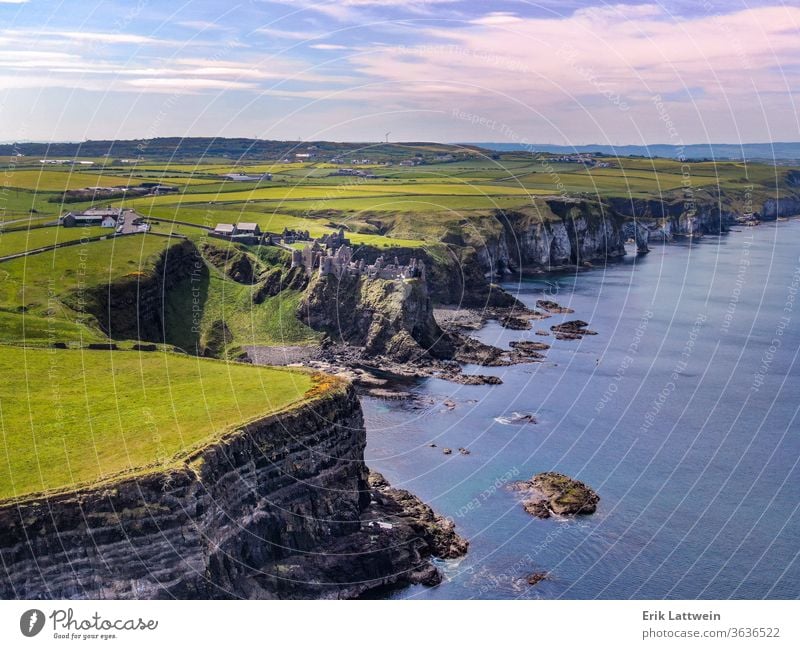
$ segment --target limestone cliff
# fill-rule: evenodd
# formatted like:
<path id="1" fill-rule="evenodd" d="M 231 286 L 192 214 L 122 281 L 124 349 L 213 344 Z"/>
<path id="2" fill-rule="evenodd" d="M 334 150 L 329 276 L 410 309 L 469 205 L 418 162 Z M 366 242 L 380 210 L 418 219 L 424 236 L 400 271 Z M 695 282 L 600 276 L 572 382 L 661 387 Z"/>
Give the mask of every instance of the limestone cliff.
<path id="1" fill-rule="evenodd" d="M 216 443 L 187 457 L 176 469 L 121 480 L 101 487 L 0 505 L 0 557 L 5 568 L 0 576 L 0 598 L 276 598 L 353 597 L 375 587 L 407 583 L 435 583 L 440 576 L 429 560 L 430 555 L 457 556 L 467 547 L 448 524 L 413 497 L 375 480 L 370 485 L 363 457 L 365 434 L 361 409 L 352 388 L 343 385 L 326 391 L 303 407 L 254 421 Z"/>
<path id="2" fill-rule="evenodd" d="M 781 198 L 769 198 L 764 201 L 761 208 L 760 214 L 761 220 L 775 220 L 776 218 L 794 216 L 800 215 L 800 196 L 785 196 Z"/>
<path id="3" fill-rule="evenodd" d="M 609 208 L 637 224 L 637 243 L 650 240 L 669 241 L 676 237 L 689 236 L 714 235 L 725 233 L 742 217 L 750 216 L 763 222 L 800 214 L 800 196 L 797 192 L 794 172 L 788 171 L 785 187 L 778 192 L 761 186 L 737 191 L 712 188 L 702 188 L 688 192 L 666 194 L 662 199 L 610 198 L 606 200 Z"/>
<path id="4" fill-rule="evenodd" d="M 500 276 L 525 270 L 544 270 L 589 262 L 606 261 L 624 256 L 623 218 L 603 204 L 581 199 L 549 199 L 525 210 L 511 211 L 496 211 L 492 216 L 493 223 L 484 224 L 477 236 L 473 237 L 472 246 L 477 250 L 477 259 L 488 276 Z"/>
<path id="5" fill-rule="evenodd" d="M 706 190 L 695 192 L 691 198 L 665 196 L 663 200 L 648 199 L 608 198 L 607 202 L 610 207 L 621 215 L 634 221 L 637 225 L 637 240 L 670 240 L 677 236 L 694 236 L 708 234 L 714 235 L 726 232 L 735 222 L 741 208 L 729 200 L 722 200 Z"/>

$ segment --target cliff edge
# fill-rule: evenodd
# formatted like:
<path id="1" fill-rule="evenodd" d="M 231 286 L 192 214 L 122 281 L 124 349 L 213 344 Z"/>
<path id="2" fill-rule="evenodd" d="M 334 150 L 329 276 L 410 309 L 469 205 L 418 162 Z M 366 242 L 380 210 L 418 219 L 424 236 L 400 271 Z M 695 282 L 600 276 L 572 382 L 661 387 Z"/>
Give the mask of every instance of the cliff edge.
<path id="1" fill-rule="evenodd" d="M 297 408 L 251 422 L 213 444 L 188 456 L 174 469 L 119 481 L 102 487 L 0 504 L 0 557 L 5 567 L 0 582 L 0 598 L 334 598 L 355 597 L 375 587 L 413 583 L 436 584 L 441 577 L 430 561 L 430 556 L 458 556 L 467 546 L 448 524 L 410 494 L 391 489 L 379 478 L 370 479 L 363 458 L 366 437 L 360 405 L 351 386 L 338 381 Z"/>

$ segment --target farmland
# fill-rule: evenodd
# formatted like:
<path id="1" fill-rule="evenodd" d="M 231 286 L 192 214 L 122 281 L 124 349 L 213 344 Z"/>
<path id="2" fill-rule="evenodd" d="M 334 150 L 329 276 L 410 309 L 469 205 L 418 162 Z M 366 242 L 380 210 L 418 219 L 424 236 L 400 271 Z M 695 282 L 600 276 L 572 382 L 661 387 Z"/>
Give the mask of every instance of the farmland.
<path id="1" fill-rule="evenodd" d="M 781 184 L 787 170 L 766 165 L 737 162 L 689 161 L 641 158 L 596 157 L 597 164 L 586 165 L 543 154 L 512 152 L 500 154 L 440 145 L 369 145 L 371 162 L 333 163 L 325 159 L 288 162 L 278 159 L 254 159 L 248 155 L 261 146 L 253 144 L 246 158 L 226 162 L 207 157 L 194 160 L 140 160 L 125 165 L 118 161 L 98 159 L 93 166 L 44 166 L 18 159 L 6 167 L 0 212 L 7 223 L 29 220 L 34 224 L 61 213 L 66 207 L 59 199 L 64 190 L 88 187 L 135 186 L 145 182 L 174 186 L 177 192 L 156 196 L 107 199 L 98 198 L 98 203 L 128 206 L 153 219 L 212 227 L 218 222 L 252 221 L 269 231 L 280 231 L 284 228 L 308 230 L 314 237 L 331 232 L 338 225 L 346 225 L 354 243 L 384 246 L 430 243 L 443 229 L 431 226 L 437 221 L 449 220 L 455 213 L 467 219 L 480 212 L 536 207 L 538 197 L 571 195 L 600 200 L 611 198 L 671 198 L 686 190 L 739 191 L 748 183 L 759 193 Z M 225 180 L 221 175 L 236 172 L 251 174 L 271 173 L 273 179 L 241 182 Z M 403 215 L 404 231 L 392 231 L 398 215 Z M 342 175 L 337 172 L 344 165 L 363 175 Z M 415 165 L 398 164 L 402 155 L 413 158 Z"/>
<path id="2" fill-rule="evenodd" d="M 207 445 L 242 422 L 284 409 L 302 400 L 315 381 L 308 373 L 197 359 L 169 353 L 124 351 L 42 350 L 5 346 L 0 348 L 0 370 L 4 378 L 0 388 L 2 452 L 0 456 L 0 501 L 40 492 L 51 492 L 164 469 L 181 461 L 191 450 Z"/>
<path id="3" fill-rule="evenodd" d="M 0 472 L 0 500 L 171 467 L 189 452 L 244 421 L 300 402 L 314 383 L 309 375 L 200 358 L 239 359 L 248 346 L 314 345 L 323 335 L 300 321 L 297 310 L 308 280 L 290 265 L 290 248 L 225 242 L 207 236 L 218 223 L 257 223 L 264 232 L 307 231 L 315 238 L 343 229 L 354 247 L 376 255 L 391 248 L 416 249 L 439 267 L 430 276 L 446 277 L 459 260 L 471 259 L 481 242 L 503 230 L 496 214 L 515 211 L 532 224 L 561 221 L 550 199 L 578 198 L 595 206 L 615 198 L 679 200 L 689 188 L 713 201 L 729 192 L 728 205 L 740 204 L 747 190 L 759 201 L 791 188 L 798 180 L 791 170 L 759 164 L 695 162 L 638 158 L 599 158 L 591 165 L 520 153 L 498 154 L 438 146 L 375 146 L 371 163 L 316 160 L 288 163 L 279 158 L 231 160 L 222 157 L 168 160 L 154 158 L 129 164 L 97 157 L 93 166 L 46 165 L 6 158 L 0 202 L 0 311 L 0 405 L 4 471 Z M 151 232 L 114 237 L 108 228 L 58 228 L 54 220 L 67 211 L 92 206 L 130 207 L 150 223 Z M 90 187 L 130 187 L 161 182 L 174 188 L 167 193 L 125 198 L 124 194 L 80 202 L 65 202 L 65 191 Z M 272 174 L 271 178 L 237 182 L 221 177 L 230 173 Z M 160 276 L 170 255 L 184 265 Z M 131 351 L 142 341 L 155 342 L 157 351 Z M 116 350 L 89 350 L 99 344 Z M 35 254 L 8 259 L 27 250 Z"/>
<path id="4" fill-rule="evenodd" d="M 761 164 L 634 158 L 595 157 L 590 164 L 548 154 L 498 153 L 440 145 L 369 145 L 370 161 L 354 160 L 329 143 L 319 150 L 331 150 L 327 158 L 288 162 L 284 159 L 207 157 L 125 161 L 95 157 L 93 165 L 42 165 L 34 160 L 7 158 L 0 204 L 0 257 L 106 233 L 97 228 L 82 231 L 55 227 L 25 228 L 50 223 L 67 209 L 81 210 L 93 203 L 63 203 L 64 191 L 83 187 L 132 186 L 145 182 L 170 184 L 176 191 L 141 197 L 97 199 L 93 205 L 130 207 L 150 221 L 153 234 L 84 244 L 4 262 L 0 266 L 0 340 L 43 344 L 56 338 L 73 344 L 105 338 L 93 303 L 76 312 L 76 294 L 80 291 L 75 261 L 81 254 L 82 286 L 108 286 L 151 271 L 155 260 L 177 240 L 155 235 L 178 235 L 198 245 L 218 223 L 256 222 L 264 232 L 307 231 L 315 238 L 343 229 L 353 245 L 380 249 L 423 248 L 436 258 L 443 237 L 471 242 L 497 227 L 492 215 L 497 211 L 524 211 L 540 221 L 559 219 L 546 204 L 550 197 L 575 197 L 596 201 L 624 198 L 680 199 L 688 187 L 714 201 L 715 192 L 731 192 L 730 205 L 740 201 L 746 186 L 756 197 L 772 197 L 778 188 L 787 186 L 790 170 Z M 190 350 L 225 321 L 236 344 L 302 343 L 316 340 L 316 333 L 299 324 L 293 315 L 299 295 L 286 291 L 255 304 L 252 299 L 253 288 L 238 282 L 210 265 L 200 329 L 190 336 L 185 320 L 187 293 L 175 289 L 166 304 L 171 315 L 164 323 L 168 341 Z M 237 172 L 252 174 L 272 173 L 271 179 L 237 182 L 224 179 L 223 174 Z M 237 245 L 239 254 L 247 254 L 264 277 L 270 268 L 257 260 L 260 252 Z"/>

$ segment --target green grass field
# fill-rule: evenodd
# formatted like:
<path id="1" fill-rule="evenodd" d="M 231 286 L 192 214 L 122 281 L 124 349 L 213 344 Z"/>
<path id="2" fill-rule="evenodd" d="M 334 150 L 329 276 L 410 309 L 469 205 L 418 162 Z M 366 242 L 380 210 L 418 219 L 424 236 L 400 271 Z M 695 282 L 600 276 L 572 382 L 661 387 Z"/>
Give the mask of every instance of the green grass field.
<path id="1" fill-rule="evenodd" d="M 79 240 L 85 237 L 89 238 L 113 234 L 113 229 L 100 227 L 80 228 L 46 227 L 26 230 L 7 232 L 0 232 L 0 257 L 57 244 Z"/>
<path id="2" fill-rule="evenodd" d="M 174 176 L 167 170 L 161 174 L 157 173 L 144 174 L 131 170 L 120 169 L 91 171 L 66 169 L 58 170 L 46 166 L 40 169 L 20 169 L 2 172 L 4 186 L 46 192 L 62 192 L 66 190 L 96 187 L 134 186 L 144 182 L 157 182 L 173 185 L 200 184 L 215 182 L 215 180 L 191 175 Z"/>
<path id="3" fill-rule="evenodd" d="M 101 482 L 116 477 L 165 469 L 180 462 L 190 451 L 208 444 L 240 424 L 299 403 L 314 384 L 312 376 L 306 373 L 200 359 L 161 352 L 142 352 L 26 349 L 12 346 L 0 346 L 0 468 L 0 501 Z"/>
<path id="4" fill-rule="evenodd" d="M 5 314 L 5 325 L 0 330 L 0 341 L 23 341 L 30 344 L 43 344 L 55 341 L 73 343 L 97 340 L 102 337 L 95 325 L 92 314 L 76 308 L 82 298 L 92 289 L 103 286 L 116 279 L 150 271 L 158 255 L 174 241 L 164 237 L 137 235 L 87 243 L 44 252 L 0 263 L 0 311 Z M 59 335 L 54 338 L 53 333 L 55 327 Z"/>
<path id="5" fill-rule="evenodd" d="M 712 200 L 716 186 L 728 193 L 728 205 L 740 205 L 745 187 L 752 183 L 756 201 L 775 194 L 775 181 L 785 183 L 789 168 L 733 162 L 680 162 L 676 160 L 602 157 L 611 167 L 594 167 L 548 159 L 547 154 L 501 153 L 414 166 L 335 164 L 325 161 L 287 163 L 271 160 L 238 162 L 221 160 L 211 163 L 141 161 L 137 164 L 79 169 L 64 167 L 8 166 L 0 216 L 9 228 L 40 222 L 70 209 L 82 209 L 86 204 L 61 204 L 56 200 L 65 189 L 76 186 L 136 183 L 157 178 L 180 186 L 180 193 L 110 202 L 133 207 L 152 220 L 154 232 L 181 234 L 198 243 L 217 223 L 257 222 L 265 231 L 306 230 L 315 238 L 332 232 L 342 224 L 355 246 L 430 248 L 440 245 L 443 237 L 469 245 L 495 227 L 494 210 L 523 210 L 540 219 L 556 218 L 545 203 L 548 196 L 575 195 L 599 200 L 610 197 L 679 199 L 686 184 Z M 74 311 L 79 250 L 86 249 L 84 285 L 97 287 L 130 274 L 145 272 L 169 241 L 154 237 L 136 237 L 43 253 L 0 264 L 0 341 L 25 341 L 37 344 L 54 340 L 54 332 L 72 342 L 103 338 L 95 321 Z M 237 344 L 267 344 L 311 340 L 314 333 L 301 327 L 292 314 L 298 297 L 287 292 L 254 306 L 250 287 L 240 285 L 218 272 L 211 272 L 204 321 L 205 332 L 222 319 L 228 322 Z M 0 257 L 83 236 L 81 231 L 50 228 L 0 233 Z M 218 175 L 235 171 L 274 173 L 274 182 L 223 182 Z M 331 175 L 339 166 L 360 167 L 379 176 L 371 179 Z M 435 146 L 385 145 L 401 155 L 441 151 Z M 174 338 L 190 346 L 191 338 L 182 334 L 179 316 L 170 327 Z M 372 151 L 377 157 L 383 144 Z"/>
<path id="6" fill-rule="evenodd" d="M 85 172 L 86 171 L 54 170 L 45 167 L 40 170 L 18 170 L 6 172 L 5 181 L 8 186 L 47 192 L 55 192 L 88 187 L 112 187 L 118 185 L 126 185 L 125 180 L 118 177 Z"/>

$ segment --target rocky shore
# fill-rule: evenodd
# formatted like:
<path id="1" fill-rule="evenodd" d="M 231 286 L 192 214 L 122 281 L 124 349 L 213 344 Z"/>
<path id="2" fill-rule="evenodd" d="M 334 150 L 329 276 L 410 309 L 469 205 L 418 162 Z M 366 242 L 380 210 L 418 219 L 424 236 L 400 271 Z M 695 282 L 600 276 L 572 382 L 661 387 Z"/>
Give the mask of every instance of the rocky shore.
<path id="1" fill-rule="evenodd" d="M 454 559 L 463 556 L 468 550 L 468 542 L 457 534 L 452 522 L 434 513 L 432 509 L 408 491 L 394 488 L 378 473 L 370 471 L 366 493 L 370 501 L 361 512 L 359 528 L 346 536 L 334 538 L 309 553 L 274 562 L 264 567 L 258 590 L 254 590 L 247 596 L 268 597 L 274 593 L 293 599 L 349 599 L 359 597 L 370 597 L 370 593 L 415 584 L 433 587 L 442 581 L 442 573 L 429 559 Z"/>

